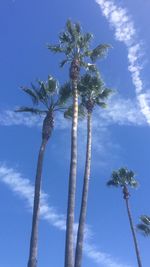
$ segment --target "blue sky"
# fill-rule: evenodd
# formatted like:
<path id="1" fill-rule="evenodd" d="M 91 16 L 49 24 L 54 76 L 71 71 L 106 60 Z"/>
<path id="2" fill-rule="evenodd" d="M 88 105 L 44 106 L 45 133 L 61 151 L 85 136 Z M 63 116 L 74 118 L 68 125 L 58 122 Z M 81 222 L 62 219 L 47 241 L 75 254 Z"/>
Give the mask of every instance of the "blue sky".
<path id="1" fill-rule="evenodd" d="M 0 148 L 0 204 L 1 216 L 0 239 L 0 267 L 22 267 L 27 265 L 30 232 L 31 226 L 31 211 L 33 188 L 38 149 L 41 141 L 40 128 L 41 122 L 38 118 L 14 114 L 13 110 L 18 106 L 31 104 L 30 99 L 19 90 L 19 85 L 28 85 L 37 78 L 46 79 L 48 74 L 52 74 L 62 83 L 68 79 L 68 68 L 59 69 L 58 65 L 60 60 L 59 56 L 51 55 L 45 44 L 57 42 L 58 34 L 63 28 L 68 18 L 81 23 L 84 30 L 94 33 L 93 46 L 100 43 L 109 43 L 114 47 L 109 52 L 107 58 L 98 63 L 101 74 L 107 86 L 116 89 L 117 93 L 109 100 L 109 106 L 106 111 L 96 110 L 93 119 L 93 138 L 92 165 L 87 220 L 88 230 L 83 263 L 83 267 L 133 267 L 137 266 L 125 205 L 120 190 L 108 189 L 105 185 L 113 169 L 123 166 L 127 166 L 136 172 L 140 185 L 139 189 L 132 193 L 131 206 L 135 223 L 139 222 L 138 217 L 144 213 L 149 214 L 149 159 L 148 155 L 150 148 L 149 130 L 150 118 L 149 87 L 150 43 L 149 14 L 150 4 L 148 0 L 116 1 L 97 0 L 97 4 L 94 0 L 58 1 L 1 0 L 0 7 L 0 30 L 1 34 L 0 51 L 1 72 L 0 111 L 0 125 L 1 129 Z M 56 126 L 46 151 L 44 164 L 43 179 L 42 212 L 39 233 L 39 267 L 57 266 L 63 266 L 64 258 L 64 231 L 67 196 L 68 175 L 70 151 L 70 122 L 64 121 L 59 114 L 55 121 Z M 79 132 L 79 155 L 76 208 L 76 223 L 78 219 L 84 163 L 85 133 L 85 123 L 81 122 Z M 143 266 L 149 267 L 149 240 L 137 234 L 142 256 Z"/>

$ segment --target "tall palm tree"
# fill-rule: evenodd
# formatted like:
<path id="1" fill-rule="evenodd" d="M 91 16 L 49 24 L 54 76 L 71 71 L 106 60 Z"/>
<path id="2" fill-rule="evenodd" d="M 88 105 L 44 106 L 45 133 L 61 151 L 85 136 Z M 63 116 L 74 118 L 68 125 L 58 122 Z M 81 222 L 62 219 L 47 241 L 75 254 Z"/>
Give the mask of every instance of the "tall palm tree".
<path id="1" fill-rule="evenodd" d="M 146 215 L 142 215 L 140 218 L 140 222 L 141 221 L 137 226 L 137 229 L 141 231 L 142 234 L 146 236 L 150 236 L 150 217 Z"/>
<path id="2" fill-rule="evenodd" d="M 76 184 L 77 162 L 77 139 L 78 117 L 78 91 L 77 86 L 80 73 L 80 69 L 83 67 L 88 70 L 95 71 L 95 64 L 93 64 L 98 58 L 104 56 L 107 50 L 110 46 L 106 44 L 102 44 L 91 50 L 88 48 L 91 42 L 92 36 L 90 33 L 83 33 L 79 23 L 72 23 L 69 19 L 66 23 L 65 31 L 59 34 L 59 44 L 55 45 L 49 45 L 48 47 L 52 52 L 57 53 L 62 53 L 65 55 L 65 59 L 59 64 L 62 68 L 66 63 L 70 63 L 69 71 L 69 75 L 71 83 L 72 92 L 73 98 L 73 114 L 72 119 L 71 142 L 71 150 L 70 171 L 69 175 L 68 198 L 67 212 L 66 229 L 66 233 L 65 256 L 65 267 L 74 267 L 74 254 L 73 241 L 74 237 L 73 234 L 74 216 L 75 202 Z M 85 61 L 86 58 L 90 59 L 90 63 Z"/>
<path id="3" fill-rule="evenodd" d="M 111 92 L 111 90 L 105 87 L 105 86 L 102 80 L 98 74 L 97 72 L 97 75 L 92 75 L 88 73 L 83 76 L 82 76 L 80 81 L 78 85 L 78 90 L 81 96 L 81 103 L 83 106 L 85 110 L 87 119 L 87 135 L 86 156 L 85 169 L 84 174 L 84 178 L 82 194 L 82 198 L 80 212 L 78 229 L 77 236 L 76 250 L 75 257 L 75 267 L 81 267 L 82 256 L 83 248 L 84 232 L 86 216 L 87 206 L 88 197 L 89 185 L 90 172 L 91 164 L 91 154 L 92 132 L 92 114 L 95 107 L 98 106 L 102 108 L 106 107 L 105 101 Z"/>
<path id="4" fill-rule="evenodd" d="M 26 87 L 22 87 L 22 90 L 30 96 L 32 100 L 34 107 L 21 107 L 15 111 L 18 112 L 28 112 L 37 115 L 42 115 L 43 117 L 42 136 L 42 140 L 40 148 L 38 157 L 36 173 L 35 182 L 34 201 L 33 208 L 32 227 L 31 234 L 29 254 L 28 267 L 37 267 L 37 261 L 38 239 L 38 227 L 40 208 L 40 201 L 41 179 L 43 164 L 43 162 L 46 146 L 51 135 L 53 130 L 54 124 L 54 113 L 59 110 L 63 109 L 63 105 L 65 102 L 65 93 L 63 90 L 60 94 L 60 98 L 58 95 L 58 84 L 56 80 L 52 76 L 48 76 L 48 81 L 44 82 L 42 81 L 38 81 L 37 86 L 31 84 L 31 88 Z"/>
<path id="5" fill-rule="evenodd" d="M 117 171 L 113 171 L 112 175 L 111 180 L 108 181 L 107 185 L 110 186 L 121 187 L 122 189 L 123 196 L 126 203 L 127 212 L 131 229 L 132 234 L 134 243 L 135 249 L 138 265 L 140 267 L 142 267 L 142 263 L 141 261 L 140 254 L 138 246 L 137 238 L 136 237 L 135 230 L 131 213 L 129 205 L 129 200 L 130 194 L 128 188 L 129 187 L 135 188 L 138 186 L 138 182 L 136 181 L 134 172 L 125 168 L 121 168 Z"/>

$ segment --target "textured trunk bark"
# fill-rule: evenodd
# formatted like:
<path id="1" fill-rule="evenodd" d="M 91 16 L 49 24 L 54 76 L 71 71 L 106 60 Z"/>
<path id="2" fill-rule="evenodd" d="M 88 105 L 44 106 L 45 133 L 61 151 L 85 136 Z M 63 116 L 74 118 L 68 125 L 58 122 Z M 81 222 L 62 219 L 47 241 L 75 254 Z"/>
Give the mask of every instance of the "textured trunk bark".
<path id="1" fill-rule="evenodd" d="M 43 166 L 43 162 L 45 150 L 47 143 L 52 131 L 53 127 L 53 119 L 51 111 L 50 113 L 48 113 L 43 122 L 42 137 L 42 143 L 39 152 L 37 166 L 35 182 L 34 199 L 33 209 L 32 226 L 30 243 L 29 258 L 27 267 L 36 267 L 37 265 L 37 260 L 38 240 L 38 228 L 40 209 L 40 198 L 41 182 L 42 170 Z"/>
<path id="2" fill-rule="evenodd" d="M 65 267 L 73 267 L 74 265 L 74 233 L 73 229 L 74 225 L 74 213 L 75 203 L 76 183 L 77 162 L 77 135 L 78 115 L 78 96 L 77 85 L 78 69 L 76 74 L 75 76 L 74 69 L 74 63 L 72 63 L 71 70 L 70 69 L 72 82 L 73 98 L 73 116 L 72 120 L 71 141 L 71 154 L 70 171 L 69 178 L 68 199 L 67 213 L 66 228 L 66 234 L 65 255 Z"/>
<path id="3" fill-rule="evenodd" d="M 40 149 L 38 159 L 36 177 L 35 183 L 34 202 L 33 212 L 32 227 L 30 245 L 30 251 L 29 256 L 28 267 L 36 267 L 37 265 L 37 257 L 38 239 L 38 224 L 39 220 L 40 204 L 40 196 L 41 180 L 42 168 L 44 155 L 46 144 L 45 140 L 43 140 Z"/>
<path id="4" fill-rule="evenodd" d="M 91 166 L 91 148 L 92 134 L 92 130 L 91 113 L 88 113 L 87 118 L 87 139 L 86 156 L 85 171 L 84 175 L 84 179 L 82 195 L 82 199 L 80 213 L 78 230 L 77 235 L 76 251 L 75 256 L 75 267 L 81 267 L 82 259 L 83 248 L 84 236 L 85 223 L 86 219 L 87 204 L 89 187 L 90 168 Z"/>
<path id="5" fill-rule="evenodd" d="M 142 267 L 141 259 L 140 258 L 140 254 L 137 241 L 134 227 L 132 218 L 131 213 L 129 206 L 128 198 L 125 199 L 126 203 L 127 211 L 129 219 L 131 229 L 133 237 L 134 244 L 137 258 L 138 266 L 138 267 Z"/>

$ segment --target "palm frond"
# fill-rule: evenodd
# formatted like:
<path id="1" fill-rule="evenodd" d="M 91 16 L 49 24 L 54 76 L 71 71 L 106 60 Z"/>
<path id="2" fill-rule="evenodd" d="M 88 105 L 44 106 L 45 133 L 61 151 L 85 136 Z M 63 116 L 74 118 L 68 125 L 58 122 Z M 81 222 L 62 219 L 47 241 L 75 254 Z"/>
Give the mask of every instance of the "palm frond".
<path id="1" fill-rule="evenodd" d="M 77 33 L 80 34 L 81 32 L 81 26 L 78 22 L 76 23 L 75 24 L 75 28 Z"/>
<path id="2" fill-rule="evenodd" d="M 137 226 L 137 229 L 141 231 L 142 234 L 146 236 L 150 236 L 150 217 L 146 215 L 142 215 L 140 218 L 141 224 L 140 222 Z"/>
<path id="3" fill-rule="evenodd" d="M 70 36 L 66 30 L 65 32 L 61 32 L 59 35 L 59 39 L 61 44 L 67 44 L 71 43 L 71 39 Z"/>
<path id="4" fill-rule="evenodd" d="M 138 182 L 136 181 L 134 172 L 130 170 L 129 170 L 126 168 L 123 167 L 117 170 L 118 171 L 113 171 L 112 176 L 111 174 L 112 180 L 115 183 L 119 183 L 117 184 L 121 186 L 119 187 L 129 186 L 135 188 L 138 186 Z"/>
<path id="5" fill-rule="evenodd" d="M 89 47 L 92 37 L 93 39 L 93 35 L 89 33 L 85 33 L 85 34 L 80 35 L 78 39 L 78 44 L 80 48 L 81 49 L 82 49 L 83 54 L 85 57 L 89 57 L 91 54 L 91 50 L 90 52 Z"/>
<path id="6" fill-rule="evenodd" d="M 137 229 L 140 230 L 141 233 L 145 236 L 150 236 L 150 227 L 147 226 L 147 225 L 140 223 L 141 224 L 137 224 Z"/>
<path id="7" fill-rule="evenodd" d="M 65 59 L 60 62 L 60 67 L 62 68 L 68 61 L 68 59 Z"/>
<path id="8" fill-rule="evenodd" d="M 107 104 L 104 102 L 99 101 L 99 100 L 100 99 L 96 100 L 96 104 L 100 107 L 103 108 L 107 108 Z"/>
<path id="9" fill-rule="evenodd" d="M 32 88 L 24 87 L 22 85 L 21 89 L 31 97 L 33 104 L 37 105 L 39 103 L 39 99 L 37 94 L 36 94 L 35 90 L 31 89 Z M 33 84 L 31 84 L 31 85 L 33 89 Z"/>
<path id="10" fill-rule="evenodd" d="M 79 119 L 84 119 L 86 115 L 87 114 L 85 109 L 83 105 L 81 104 L 79 104 L 78 109 L 78 115 Z M 71 119 L 73 116 L 73 106 L 72 105 L 70 106 L 69 107 L 64 113 L 64 117 L 68 119 Z"/>
<path id="11" fill-rule="evenodd" d="M 97 71 L 96 65 L 91 63 L 83 62 L 85 61 L 80 61 L 81 68 L 82 66 L 86 71 L 95 72 Z"/>
<path id="12" fill-rule="evenodd" d="M 58 97 L 59 99 L 58 92 L 58 88 L 59 86 L 57 80 L 55 79 L 50 75 L 48 75 L 48 79 L 45 81 L 37 80 L 37 84 L 35 86 L 32 82 L 31 84 L 31 88 L 26 87 L 22 87 L 23 92 L 24 91 L 31 96 L 34 106 L 35 104 L 40 106 L 41 105 L 45 106 L 47 111 L 55 107 L 58 102 Z M 26 109 L 22 108 L 18 111 L 23 112 L 31 112 L 38 113 L 40 112 L 38 109 L 24 108 Z M 40 111 L 42 112 L 44 111 Z"/>
<path id="13" fill-rule="evenodd" d="M 71 37 L 72 41 L 73 42 L 77 40 L 79 34 L 78 29 L 79 31 L 79 24 L 77 27 L 77 24 L 73 24 L 71 21 L 71 20 L 68 19 L 66 23 L 66 28 L 69 33 Z"/>
<path id="14" fill-rule="evenodd" d="M 142 215 L 140 218 L 141 221 L 145 224 L 150 226 L 150 217 L 146 215 Z"/>
<path id="15" fill-rule="evenodd" d="M 113 186 L 118 187 L 119 185 L 119 181 L 115 180 L 110 180 L 107 182 L 107 186 Z"/>
<path id="16" fill-rule="evenodd" d="M 113 93 L 113 90 L 108 88 L 104 88 L 102 92 L 99 94 L 99 98 L 101 99 L 105 99 L 109 97 L 107 96 L 111 96 L 109 95 Z M 103 87 L 102 86 L 102 88 L 103 88 Z"/>
<path id="17" fill-rule="evenodd" d="M 46 90 L 47 92 L 52 94 L 57 92 L 58 88 L 58 83 L 56 79 L 55 79 L 50 75 L 48 75 L 48 87 L 47 85 Z"/>
<path id="18" fill-rule="evenodd" d="M 92 50 L 90 57 L 92 62 L 94 62 L 99 58 L 101 58 L 105 56 L 108 50 L 111 46 L 107 44 L 102 44 L 98 45 L 95 49 Z"/>
<path id="19" fill-rule="evenodd" d="M 60 105 L 64 105 L 71 97 L 72 95 L 71 84 L 68 82 L 67 82 L 62 86 L 60 87 L 59 96 L 59 103 Z"/>
<path id="20" fill-rule="evenodd" d="M 47 45 L 48 49 L 53 52 L 56 53 L 63 53 L 64 51 L 64 49 L 65 48 L 61 47 L 61 45 Z"/>
<path id="21" fill-rule="evenodd" d="M 16 110 L 14 111 L 17 112 L 27 112 L 38 115 L 45 114 L 46 114 L 47 111 L 46 110 L 42 110 L 30 107 L 21 107 Z"/>

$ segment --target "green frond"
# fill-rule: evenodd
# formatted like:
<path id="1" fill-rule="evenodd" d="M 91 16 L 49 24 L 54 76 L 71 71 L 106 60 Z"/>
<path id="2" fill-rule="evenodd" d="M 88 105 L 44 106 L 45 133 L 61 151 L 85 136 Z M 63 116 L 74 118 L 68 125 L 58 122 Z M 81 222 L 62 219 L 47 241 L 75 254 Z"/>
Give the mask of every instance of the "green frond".
<path id="1" fill-rule="evenodd" d="M 38 97 L 35 91 L 27 87 L 21 87 L 21 89 L 31 97 L 33 104 L 37 105 L 39 101 Z M 31 83 L 31 85 L 33 89 L 33 85 Z"/>
<path id="2" fill-rule="evenodd" d="M 137 229 L 141 231 L 142 234 L 146 236 L 150 236 L 150 217 L 146 215 L 142 215 L 140 218 L 141 224 L 140 222 L 137 226 Z"/>
<path id="3" fill-rule="evenodd" d="M 59 96 L 58 95 L 58 83 L 56 79 L 55 79 L 50 75 L 48 75 L 48 79 L 45 81 L 37 80 L 37 84 L 35 86 L 32 82 L 31 84 L 31 88 L 22 87 L 23 92 L 24 91 L 31 96 L 32 100 L 34 105 L 44 106 L 45 107 L 47 111 L 55 107 L 58 103 Z M 18 111 L 23 112 L 32 112 L 39 114 L 37 113 L 43 112 L 38 109 L 32 108 L 22 108 Z"/>
<path id="4" fill-rule="evenodd" d="M 113 171 L 111 177 L 112 179 L 110 180 L 116 184 L 117 183 L 120 187 L 129 186 L 135 188 L 138 186 L 138 182 L 135 179 L 135 175 L 133 171 L 129 170 L 126 168 L 123 167 L 121 168 L 117 171 Z"/>
<path id="5" fill-rule="evenodd" d="M 80 61 L 80 63 L 81 67 L 85 68 L 86 71 L 95 72 L 97 71 L 96 65 L 91 63 L 87 63 L 83 61 Z"/>
<path id="6" fill-rule="evenodd" d="M 61 44 L 66 44 L 71 43 L 71 39 L 69 34 L 67 33 L 69 32 L 63 32 L 59 34 L 59 39 Z"/>
<path id="7" fill-rule="evenodd" d="M 141 233 L 145 236 L 150 236 L 150 227 L 147 226 L 147 225 L 140 223 L 141 224 L 137 224 L 137 229 L 140 230 Z"/>
<path id="8" fill-rule="evenodd" d="M 67 82 L 62 86 L 61 87 L 59 93 L 59 101 L 60 105 L 62 105 L 66 103 L 72 96 L 72 93 L 71 86 L 69 82 Z"/>
<path id="9" fill-rule="evenodd" d="M 83 56 L 88 57 L 91 55 L 91 51 L 89 51 L 89 48 L 88 50 L 92 37 L 93 39 L 93 35 L 89 33 L 85 33 L 85 34 L 80 35 L 78 39 L 78 44 L 80 48 L 81 50 L 82 48 Z"/>
<path id="10" fill-rule="evenodd" d="M 107 106 L 104 100 L 109 94 L 111 90 L 109 89 L 105 89 L 105 86 L 103 81 L 100 77 L 99 73 L 93 74 L 93 75 L 89 72 L 88 72 L 82 76 L 78 84 L 78 90 L 81 97 L 82 103 L 87 109 L 93 107 L 93 108 L 97 105 L 102 108 L 106 108 Z"/>
<path id="11" fill-rule="evenodd" d="M 55 53 L 63 53 L 64 51 L 64 49 L 59 45 L 49 45 L 47 46 L 49 50 Z"/>
<path id="12" fill-rule="evenodd" d="M 87 114 L 85 109 L 83 105 L 81 103 L 78 107 L 78 115 L 79 119 L 84 119 L 86 115 Z M 69 107 L 64 113 L 64 117 L 68 119 L 72 119 L 73 115 L 73 106 L 72 105 L 70 106 Z"/>
<path id="13" fill-rule="evenodd" d="M 78 109 L 78 115 L 79 119 L 84 119 L 87 114 L 85 107 L 81 104 L 83 103 L 79 104 Z"/>
<path id="14" fill-rule="evenodd" d="M 54 79 L 50 74 L 48 77 L 48 80 L 44 82 L 45 81 L 38 80 L 37 83 L 38 84 L 37 87 L 34 87 L 34 90 L 37 96 L 38 96 L 39 102 L 43 103 L 43 105 L 45 105 L 48 109 L 48 105 L 49 107 L 52 99 L 53 94 L 57 94 L 58 92 L 58 83 L 56 79 Z"/>
<path id="15" fill-rule="evenodd" d="M 101 99 L 105 99 L 109 97 L 113 92 L 113 90 L 108 88 L 103 87 L 105 88 L 103 89 L 102 93 L 99 94 L 99 98 Z"/>
<path id="16" fill-rule="evenodd" d="M 113 186 L 118 187 L 119 185 L 119 181 L 117 180 L 110 180 L 107 182 L 107 186 Z"/>
<path id="17" fill-rule="evenodd" d="M 73 27 L 74 27 L 70 19 L 68 19 L 66 23 L 66 28 L 67 30 L 70 34 L 71 36 L 73 33 Z"/>
<path id="18" fill-rule="evenodd" d="M 140 218 L 141 221 L 145 224 L 150 226 L 150 217 L 146 215 L 142 215 Z"/>
<path id="19" fill-rule="evenodd" d="M 77 26 L 76 28 L 76 24 L 72 23 L 71 20 L 67 20 L 66 24 L 66 28 L 69 33 L 71 37 L 71 41 L 73 42 L 77 40 L 78 39 L 79 31 L 78 33 L 79 27 Z"/>
<path id="20" fill-rule="evenodd" d="M 93 34 L 89 33 L 85 33 L 84 36 L 85 43 L 90 43 L 93 38 Z"/>
<path id="21" fill-rule="evenodd" d="M 98 45 L 95 49 L 92 50 L 91 55 L 90 57 L 92 62 L 94 62 L 99 58 L 101 58 L 105 56 L 108 50 L 111 46 L 107 44 L 102 44 Z"/>
<path id="22" fill-rule="evenodd" d="M 57 92 L 58 88 L 58 84 L 57 80 L 52 77 L 51 75 L 48 75 L 48 86 L 46 86 L 46 90 L 47 92 L 52 94 Z"/>
<path id="23" fill-rule="evenodd" d="M 79 23 L 75 23 L 75 28 L 77 33 L 80 34 L 81 32 L 81 25 Z"/>
<path id="24" fill-rule="evenodd" d="M 46 87 L 44 82 L 39 80 L 36 82 L 38 83 L 38 87 L 34 89 L 36 90 L 35 91 L 38 97 L 39 101 L 40 102 L 44 104 L 45 105 L 47 105 L 47 99 L 48 97 Z"/>
<path id="25" fill-rule="evenodd" d="M 16 110 L 14 111 L 17 112 L 27 112 L 38 115 L 46 114 L 46 111 L 34 108 L 30 107 L 21 107 Z"/>
<path id="26" fill-rule="evenodd" d="M 73 113 L 73 106 L 70 106 L 64 113 L 64 117 L 67 119 L 72 119 Z"/>
<path id="27" fill-rule="evenodd" d="M 68 61 L 68 59 L 65 59 L 60 62 L 60 67 L 62 68 Z"/>
<path id="28" fill-rule="evenodd" d="M 103 108 L 107 108 L 107 104 L 104 102 L 99 101 L 99 100 L 100 99 L 96 100 L 96 104 L 100 107 Z"/>

